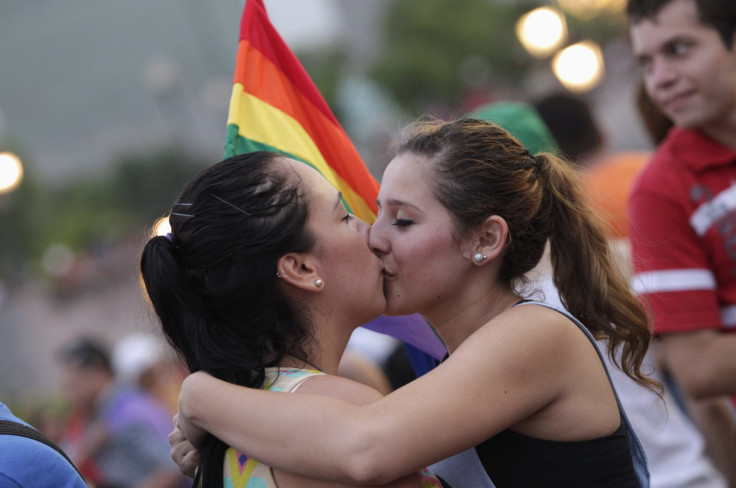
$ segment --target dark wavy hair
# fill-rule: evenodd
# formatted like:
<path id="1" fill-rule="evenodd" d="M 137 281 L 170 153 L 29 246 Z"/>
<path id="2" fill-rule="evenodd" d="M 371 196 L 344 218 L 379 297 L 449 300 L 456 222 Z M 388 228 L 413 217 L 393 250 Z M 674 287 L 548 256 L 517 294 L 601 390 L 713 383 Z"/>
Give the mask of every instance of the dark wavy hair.
<path id="1" fill-rule="evenodd" d="M 734 46 L 734 34 L 736 30 L 736 2 L 732 0 L 692 0 L 695 4 L 699 20 L 705 25 L 709 26 L 718 32 L 724 44 L 730 51 Z M 631 24 L 636 24 L 644 20 L 653 20 L 661 9 L 675 0 L 627 0 L 627 15 Z"/>
<path id="2" fill-rule="evenodd" d="M 145 289 L 161 324 L 164 334 L 192 372 L 202 370 L 218 378 L 238 385 L 259 388 L 264 381 L 266 367 L 277 366 L 286 355 L 307 361 L 304 345 L 312 336 L 306 311 L 285 297 L 277 283 L 277 264 L 280 257 L 289 252 L 306 252 L 313 248 L 315 240 L 307 227 L 308 201 L 296 175 L 279 162 L 280 155 L 268 152 L 256 152 L 230 158 L 205 169 L 188 184 L 171 210 L 169 219 L 172 229 L 170 237 L 158 236 L 148 240 L 141 255 L 140 268 Z M 200 449 L 201 463 L 199 473 L 204 486 L 222 486 L 223 461 L 227 445 L 210 435 Z"/>
<path id="3" fill-rule="evenodd" d="M 412 127 L 398 148 L 398 154 L 408 152 L 426 157 L 433 194 L 450 214 L 455 226 L 455 236 L 461 237 L 476 229 L 491 215 L 498 215 L 506 221 L 509 229 L 498 277 L 500 283 L 510 289 L 518 289 L 526 280 L 525 275 L 540 262 L 549 239 L 556 287 L 566 308 L 584 324 L 595 337 L 608 339 L 609 355 L 622 371 L 638 383 L 657 391 L 661 386 L 641 373 L 641 365 L 650 341 L 647 315 L 641 302 L 632 294 L 627 281 L 614 262 L 600 221 L 587 204 L 578 173 L 566 162 L 550 153 L 531 154 L 518 140 L 496 125 L 482 120 L 465 118 L 452 122 L 422 120 Z M 621 346 L 620 360 L 614 353 Z"/>

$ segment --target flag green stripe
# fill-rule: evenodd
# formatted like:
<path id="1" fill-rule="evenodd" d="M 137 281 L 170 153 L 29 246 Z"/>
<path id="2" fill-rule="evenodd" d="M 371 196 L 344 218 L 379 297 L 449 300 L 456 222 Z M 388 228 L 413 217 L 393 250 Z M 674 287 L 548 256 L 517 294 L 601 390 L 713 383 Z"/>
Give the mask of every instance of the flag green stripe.
<path id="1" fill-rule="evenodd" d="M 246 138 L 239 134 L 239 127 L 235 124 L 229 124 L 227 128 L 226 148 L 225 152 L 226 158 L 231 155 L 244 154 L 257 151 L 261 151 L 278 152 L 289 158 L 302 162 L 319 171 L 317 167 L 308 161 L 273 146 Z M 349 212 L 354 213 L 343 196 L 343 202 Z"/>

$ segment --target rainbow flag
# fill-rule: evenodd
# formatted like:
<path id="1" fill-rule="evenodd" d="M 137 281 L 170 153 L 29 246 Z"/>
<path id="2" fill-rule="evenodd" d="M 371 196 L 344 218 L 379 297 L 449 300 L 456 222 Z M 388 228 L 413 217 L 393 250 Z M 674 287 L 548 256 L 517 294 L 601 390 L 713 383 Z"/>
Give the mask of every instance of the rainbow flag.
<path id="1" fill-rule="evenodd" d="M 379 185 L 366 168 L 359 154 L 297 58 L 288 47 L 270 22 L 262 0 L 247 0 L 243 13 L 228 120 L 225 157 L 261 150 L 277 151 L 314 167 L 343 194 L 344 201 L 349 211 L 370 223 L 376 218 L 376 201 Z"/>
<path id="2" fill-rule="evenodd" d="M 342 193 L 345 204 L 352 213 L 372 224 L 376 217 L 376 201 L 379 185 L 367 169 L 357 151 L 304 69 L 270 22 L 262 0 L 247 0 L 243 13 L 228 120 L 225 150 L 225 157 L 261 150 L 276 151 L 314 167 Z M 365 325 L 366 328 L 393 336 L 436 358 L 442 358 L 445 352 L 444 346 L 421 316 L 415 314 L 401 317 L 381 317 Z"/>

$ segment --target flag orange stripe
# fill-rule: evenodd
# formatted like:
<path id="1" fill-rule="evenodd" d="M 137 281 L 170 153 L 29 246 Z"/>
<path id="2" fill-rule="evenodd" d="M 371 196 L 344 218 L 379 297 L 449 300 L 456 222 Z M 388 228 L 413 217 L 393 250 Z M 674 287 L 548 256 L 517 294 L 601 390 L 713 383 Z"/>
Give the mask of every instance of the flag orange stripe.
<path id="1" fill-rule="evenodd" d="M 311 101 L 315 108 L 335 124 L 340 125 L 322 96 L 297 58 L 283 40 L 270 22 L 262 0 L 248 0 L 241 22 L 240 31 L 240 40 L 249 40 L 252 46 L 275 65 L 280 67 L 286 77 L 294 82 L 304 97 Z M 240 51 L 237 56 L 240 58 Z"/>
<path id="2" fill-rule="evenodd" d="M 241 83 L 245 91 L 287 114 L 299 122 L 321 152 L 332 169 L 348 184 L 376 211 L 374 200 L 378 192 L 378 184 L 362 163 L 361 158 L 342 128 L 334 123 L 315 107 L 311 100 L 303 95 L 279 67 L 275 66 L 270 60 L 252 46 L 248 40 L 244 40 L 240 42 L 233 83 Z"/>
<path id="3" fill-rule="evenodd" d="M 242 85 L 236 83 L 233 88 L 233 95 L 231 99 L 230 114 L 228 121 L 229 127 L 238 126 L 238 135 L 253 141 L 267 144 L 310 164 L 323 174 L 325 178 L 343 193 L 343 197 L 348 201 L 351 208 L 355 209 L 358 215 L 368 221 L 372 221 L 376 212 L 364 212 L 370 208 L 369 202 L 375 202 L 375 198 L 368 200 L 357 193 L 357 189 L 345 182 L 327 161 L 299 122 L 287 114 L 254 95 L 242 91 Z"/>

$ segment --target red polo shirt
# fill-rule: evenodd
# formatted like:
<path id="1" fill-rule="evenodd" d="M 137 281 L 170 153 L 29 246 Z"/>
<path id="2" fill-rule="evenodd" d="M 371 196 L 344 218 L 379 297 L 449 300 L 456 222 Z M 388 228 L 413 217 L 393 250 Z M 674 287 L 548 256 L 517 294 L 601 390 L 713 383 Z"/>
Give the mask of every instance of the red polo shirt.
<path id="1" fill-rule="evenodd" d="M 654 331 L 659 334 L 707 329 L 736 330 L 736 151 L 719 144 L 697 131 L 673 128 L 655 153 L 651 161 L 636 180 L 629 199 L 630 235 L 634 260 L 634 288 L 650 302 L 654 317 Z"/>

